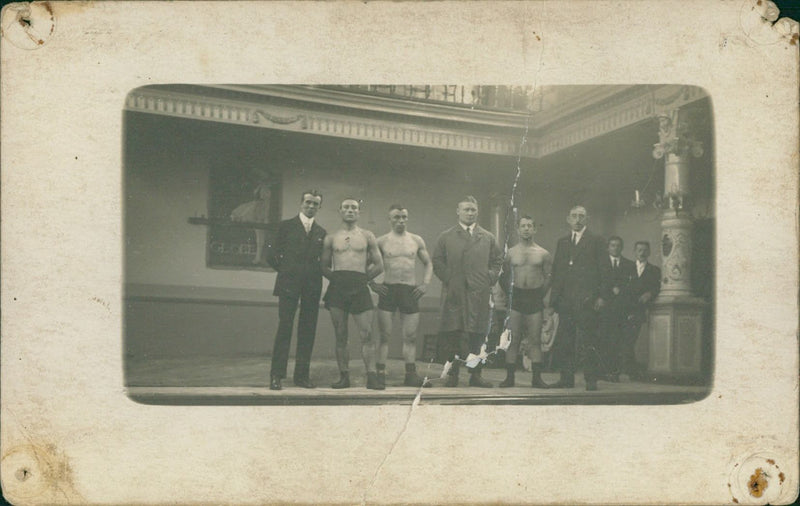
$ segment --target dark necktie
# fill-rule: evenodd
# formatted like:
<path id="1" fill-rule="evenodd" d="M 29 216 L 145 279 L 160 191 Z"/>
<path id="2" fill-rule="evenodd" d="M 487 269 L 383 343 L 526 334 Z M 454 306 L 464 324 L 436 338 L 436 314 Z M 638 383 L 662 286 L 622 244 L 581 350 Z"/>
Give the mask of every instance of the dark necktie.
<path id="1" fill-rule="evenodd" d="M 577 245 L 577 234 L 574 232 L 573 231 L 572 238 L 572 244 L 573 246 Z"/>

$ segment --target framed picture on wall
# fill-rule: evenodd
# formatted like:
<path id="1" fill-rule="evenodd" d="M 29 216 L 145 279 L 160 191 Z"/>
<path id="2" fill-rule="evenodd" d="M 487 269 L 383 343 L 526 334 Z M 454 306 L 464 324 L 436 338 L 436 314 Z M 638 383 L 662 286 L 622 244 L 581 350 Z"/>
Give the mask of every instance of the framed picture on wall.
<path id="1" fill-rule="evenodd" d="M 271 270 L 266 259 L 267 246 L 271 240 L 281 219 L 281 177 L 278 171 L 242 166 L 218 166 L 211 169 L 209 177 L 208 221 L 207 256 L 207 266 L 213 268 Z"/>

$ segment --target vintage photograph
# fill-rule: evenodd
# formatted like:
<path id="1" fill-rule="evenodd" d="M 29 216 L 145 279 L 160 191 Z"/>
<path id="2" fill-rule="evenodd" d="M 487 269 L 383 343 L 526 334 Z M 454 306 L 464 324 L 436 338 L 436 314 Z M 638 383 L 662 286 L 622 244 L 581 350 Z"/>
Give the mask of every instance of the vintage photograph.
<path id="1" fill-rule="evenodd" d="M 144 86 L 130 91 L 124 105 L 124 363 L 127 394 L 136 401 L 155 404 L 324 404 L 427 403 L 570 404 L 671 404 L 698 401 L 709 393 L 714 371 L 714 142 L 712 98 L 701 88 L 685 85 L 520 86 L 470 85 L 173 85 Z"/>
<path id="2" fill-rule="evenodd" d="M 2 345 L 0 373 L 0 494 L 11 504 L 793 504 L 798 494 L 798 82 L 800 24 L 762 0 L 507 1 L 41 2 L 8 4 L 1 12 Z"/>

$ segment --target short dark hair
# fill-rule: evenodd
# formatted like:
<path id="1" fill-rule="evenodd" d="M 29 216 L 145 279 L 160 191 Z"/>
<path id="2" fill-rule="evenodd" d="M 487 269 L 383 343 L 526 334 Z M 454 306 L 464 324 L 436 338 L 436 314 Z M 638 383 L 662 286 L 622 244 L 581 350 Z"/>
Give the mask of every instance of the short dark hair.
<path id="1" fill-rule="evenodd" d="M 361 204 L 361 200 L 353 197 L 347 197 L 343 199 L 342 199 L 340 203 L 340 209 L 344 201 L 350 200 L 355 201 L 358 205 L 360 210 Z"/>
<path id="2" fill-rule="evenodd" d="M 634 245 L 634 248 L 640 244 L 645 245 L 648 249 L 648 251 L 651 251 L 651 247 L 649 241 L 641 240 L 637 241 L 636 241 Z"/>
<path id="3" fill-rule="evenodd" d="M 391 205 L 390 205 L 388 209 L 388 212 L 391 212 L 393 210 L 407 210 L 407 208 L 400 204 L 396 203 Z"/>
<path id="4" fill-rule="evenodd" d="M 517 226 L 519 226 L 520 225 L 522 220 L 524 219 L 529 220 L 535 225 L 535 221 L 533 217 L 529 215 L 521 215 L 517 220 Z"/>
<path id="5" fill-rule="evenodd" d="M 615 236 L 617 235 L 609 237 L 609 238 L 607 242 L 607 245 L 611 243 L 611 241 L 618 241 L 620 242 L 620 246 L 624 248 L 624 240 L 619 236 Z"/>
<path id="6" fill-rule="evenodd" d="M 301 200 L 299 201 L 303 202 L 306 194 L 308 194 L 312 196 L 313 197 L 319 197 L 320 199 L 320 204 L 322 203 L 323 197 L 322 193 L 320 191 L 312 189 L 308 189 L 310 190 L 306 190 L 301 193 Z"/>
<path id="7" fill-rule="evenodd" d="M 468 202 L 473 204 L 478 205 L 478 201 L 471 195 L 467 195 L 465 196 L 459 200 L 458 204 L 465 202 Z"/>

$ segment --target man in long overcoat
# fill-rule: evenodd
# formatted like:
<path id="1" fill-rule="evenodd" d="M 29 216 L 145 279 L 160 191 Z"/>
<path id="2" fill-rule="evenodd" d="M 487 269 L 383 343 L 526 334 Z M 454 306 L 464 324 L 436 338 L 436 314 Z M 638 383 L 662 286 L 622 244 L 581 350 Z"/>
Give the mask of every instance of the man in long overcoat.
<path id="1" fill-rule="evenodd" d="M 488 329 L 489 319 L 489 300 L 492 287 L 497 281 L 503 260 L 502 252 L 496 243 L 494 235 L 477 224 L 478 204 L 474 197 L 468 196 L 462 199 L 457 208 L 458 223 L 440 234 L 433 256 L 434 273 L 442 282 L 440 333 L 448 341 L 449 359 L 453 363 L 446 385 L 454 388 L 458 383 L 459 363 L 453 359 L 457 353 L 464 360 L 470 352 L 478 355 Z M 472 369 L 469 385 L 479 387 L 492 387 L 492 384 L 482 379 L 480 365 Z"/>

